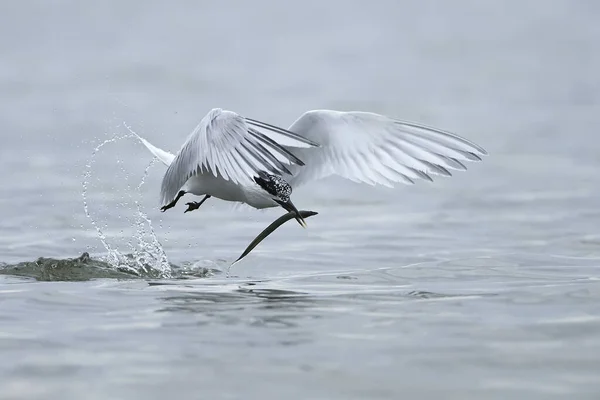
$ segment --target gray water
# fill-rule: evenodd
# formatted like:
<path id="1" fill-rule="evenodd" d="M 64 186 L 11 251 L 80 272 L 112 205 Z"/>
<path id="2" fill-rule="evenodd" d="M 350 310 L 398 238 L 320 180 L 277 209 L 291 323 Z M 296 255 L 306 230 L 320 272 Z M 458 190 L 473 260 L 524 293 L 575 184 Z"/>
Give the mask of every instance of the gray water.
<path id="1" fill-rule="evenodd" d="M 201 2 L 117 1 L 91 2 L 38 0 L 0 3 L 0 266 L 0 399 L 157 399 L 166 397 L 212 399 L 388 399 L 411 398 L 495 399 L 598 398 L 600 367 L 600 138 L 600 3 L 589 1 L 405 1 Z M 217 106 L 286 127 L 308 109 L 368 110 L 457 132 L 485 147 L 491 155 L 451 178 L 391 189 L 363 186 L 332 177 L 293 193 L 297 206 L 320 213 L 307 220 L 308 230 L 288 222 L 228 273 L 228 267 L 257 233 L 282 213 L 234 208 L 213 198 L 194 213 L 183 215 L 184 204 L 160 214 L 158 193 L 164 167 L 155 163 L 141 145 L 128 137 L 106 144 L 92 157 L 93 149 L 105 140 L 129 134 L 125 124 L 157 145 L 175 152 L 205 113 Z"/>

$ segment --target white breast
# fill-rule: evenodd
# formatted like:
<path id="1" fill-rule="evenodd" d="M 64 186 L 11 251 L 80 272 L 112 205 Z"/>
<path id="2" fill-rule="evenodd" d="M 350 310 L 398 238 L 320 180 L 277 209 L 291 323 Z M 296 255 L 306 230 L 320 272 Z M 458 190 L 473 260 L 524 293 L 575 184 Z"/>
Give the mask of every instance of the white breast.
<path id="1" fill-rule="evenodd" d="M 273 201 L 270 195 L 257 185 L 251 185 L 243 186 L 221 178 L 222 177 L 216 177 L 211 173 L 204 173 L 191 177 L 182 188 L 185 192 L 199 196 L 208 195 L 227 201 L 246 203 L 252 207 L 259 209 L 274 207 L 278 205 L 275 201 Z"/>

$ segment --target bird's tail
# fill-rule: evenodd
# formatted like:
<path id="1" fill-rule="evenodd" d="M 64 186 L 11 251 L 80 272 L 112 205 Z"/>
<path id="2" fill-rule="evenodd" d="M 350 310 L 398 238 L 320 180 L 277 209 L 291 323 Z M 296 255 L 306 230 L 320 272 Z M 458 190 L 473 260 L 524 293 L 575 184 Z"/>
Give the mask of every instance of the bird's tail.
<path id="1" fill-rule="evenodd" d="M 168 167 L 172 162 L 175 157 L 175 155 L 171 153 L 156 147 L 140 136 L 135 133 L 134 134 L 147 149 L 156 157 L 163 163 Z"/>

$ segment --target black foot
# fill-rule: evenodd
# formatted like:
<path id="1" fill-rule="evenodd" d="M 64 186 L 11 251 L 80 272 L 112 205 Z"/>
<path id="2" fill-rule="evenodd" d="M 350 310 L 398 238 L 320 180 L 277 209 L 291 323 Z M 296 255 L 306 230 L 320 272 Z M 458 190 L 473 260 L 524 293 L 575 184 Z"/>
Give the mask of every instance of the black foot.
<path id="1" fill-rule="evenodd" d="M 179 191 L 175 199 L 170 203 L 160 208 L 162 209 L 159 209 L 163 212 L 164 212 L 169 209 L 174 207 L 177 204 L 178 200 L 187 192 L 181 191 Z"/>
<path id="2" fill-rule="evenodd" d="M 209 198 L 211 197 L 210 195 L 206 195 L 200 202 L 190 202 L 185 204 L 189 207 L 183 212 L 185 213 L 196 210 Z"/>
<path id="3" fill-rule="evenodd" d="M 183 212 L 186 213 L 192 211 L 193 211 L 199 208 L 201 204 L 198 202 L 190 202 L 185 204 L 189 207 Z"/>

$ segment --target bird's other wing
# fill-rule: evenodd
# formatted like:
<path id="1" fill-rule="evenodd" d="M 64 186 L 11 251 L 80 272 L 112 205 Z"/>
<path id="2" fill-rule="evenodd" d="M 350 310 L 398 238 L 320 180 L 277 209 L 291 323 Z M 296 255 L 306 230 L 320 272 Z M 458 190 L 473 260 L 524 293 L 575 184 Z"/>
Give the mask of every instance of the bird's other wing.
<path id="1" fill-rule="evenodd" d="M 171 164 L 175 157 L 175 155 L 169 152 L 156 147 L 135 132 L 131 131 L 144 146 L 157 158 L 164 164 L 168 166 Z"/>
<path id="2" fill-rule="evenodd" d="M 294 178 L 289 181 L 294 188 L 309 181 L 335 174 L 356 182 L 361 182 L 373 185 L 378 184 L 392 187 L 395 182 L 410 184 L 419 179 L 432 181 L 431 175 L 451 176 L 450 170 L 466 170 L 464 161 L 481 161 L 481 156 L 488 154 L 482 147 L 455 134 L 434 128 L 394 119 L 378 114 L 366 112 L 343 112 L 327 110 L 317 110 L 307 112 L 294 122 L 288 130 L 320 144 L 320 148 L 298 149 L 287 148 L 306 163 L 305 167 L 293 169 Z"/>
<path id="3" fill-rule="evenodd" d="M 305 164 L 300 159 L 288 150 L 288 148 L 306 148 L 316 146 L 311 140 L 295 134 L 284 129 L 255 120 L 245 118 L 233 112 L 216 108 L 208 113 L 189 136 L 165 173 L 161 187 L 161 199 L 164 205 L 174 199 L 178 192 L 190 177 L 200 173 L 209 173 L 237 184 L 252 182 L 252 177 L 257 175 L 259 171 L 267 171 L 276 175 L 290 174 L 288 166 Z"/>

